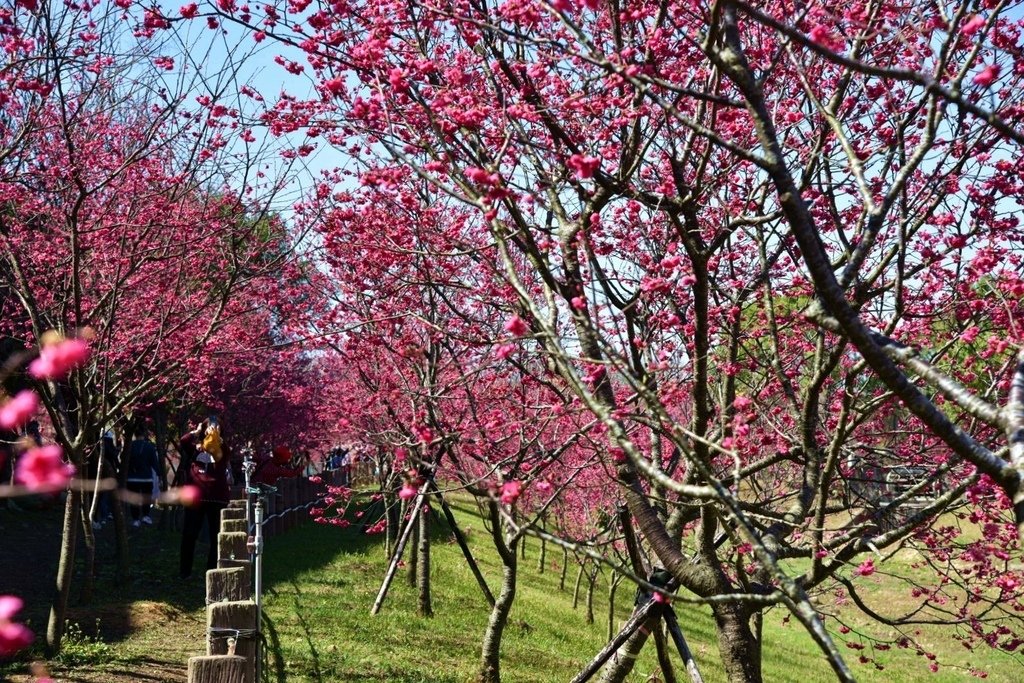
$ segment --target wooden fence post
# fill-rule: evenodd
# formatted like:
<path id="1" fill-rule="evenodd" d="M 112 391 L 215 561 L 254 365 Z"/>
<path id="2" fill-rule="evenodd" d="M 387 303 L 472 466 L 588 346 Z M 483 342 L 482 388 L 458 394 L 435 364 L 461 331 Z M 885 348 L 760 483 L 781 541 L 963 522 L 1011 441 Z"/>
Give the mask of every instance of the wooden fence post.
<path id="1" fill-rule="evenodd" d="M 225 519 L 221 521 L 221 532 L 248 532 L 246 521 L 243 517 L 242 519 Z"/>
<path id="2" fill-rule="evenodd" d="M 243 560 L 248 561 L 249 556 L 247 546 L 248 534 L 244 532 L 220 532 L 217 538 L 217 549 L 218 567 L 229 566 L 219 564 L 223 561 L 229 560 L 233 561 L 238 560 Z"/>
<path id="3" fill-rule="evenodd" d="M 279 519 L 274 517 L 279 509 L 279 501 L 278 492 L 267 496 L 265 503 L 265 514 L 264 519 L 267 520 L 264 525 L 263 530 L 264 537 L 268 537 L 277 535 L 279 528 Z"/>
<path id="4" fill-rule="evenodd" d="M 223 525 L 226 520 L 242 520 L 244 523 L 245 517 L 245 510 L 234 507 L 228 507 L 221 510 L 220 514 L 221 530 L 223 530 Z"/>
<path id="5" fill-rule="evenodd" d="M 254 683 L 257 652 L 256 628 L 257 610 L 254 600 L 221 602 L 208 605 L 207 610 L 208 644 L 207 649 L 208 655 L 229 654 L 230 648 L 234 648 L 234 654 L 245 659 L 244 678 L 236 678 L 234 683 Z"/>
<path id="6" fill-rule="evenodd" d="M 226 601 L 238 601 L 247 600 L 252 597 L 252 576 L 250 563 L 246 561 L 244 565 L 232 567 L 209 570 L 206 575 L 206 596 L 207 604 Z"/>
<path id="7" fill-rule="evenodd" d="M 188 662 L 188 683 L 238 683 L 245 679 L 245 668 L 246 662 L 245 658 L 235 655 L 205 656 L 191 657 Z"/>
<path id="8" fill-rule="evenodd" d="M 279 480 L 284 494 L 283 509 L 289 511 L 285 514 L 284 521 L 284 531 L 290 530 L 294 525 L 294 511 L 291 510 L 295 503 L 295 496 L 296 492 L 294 479 L 293 478 Z"/>

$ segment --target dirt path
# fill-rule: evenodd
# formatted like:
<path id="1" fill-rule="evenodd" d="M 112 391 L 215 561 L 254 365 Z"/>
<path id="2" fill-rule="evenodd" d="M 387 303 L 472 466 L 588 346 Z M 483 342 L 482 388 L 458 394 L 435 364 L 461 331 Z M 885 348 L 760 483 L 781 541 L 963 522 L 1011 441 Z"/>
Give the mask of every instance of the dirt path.
<path id="1" fill-rule="evenodd" d="M 73 587 L 68 632 L 62 657 L 46 666 L 55 681 L 110 683 L 185 681 L 188 656 L 204 653 L 205 599 L 202 572 L 186 583 L 177 578 L 178 533 L 172 530 L 173 520 L 166 519 L 162 531 L 158 514 L 156 526 L 131 530 L 132 582 L 119 586 L 114 577 L 116 547 L 112 523 L 97 533 L 97 577 L 95 598 L 90 605 L 77 604 L 82 568 Z M 31 656 L 40 657 L 39 644 L 45 632 L 47 615 L 56 574 L 62 506 L 59 501 L 39 504 L 16 511 L 0 509 L 0 594 L 20 595 L 26 605 L 20 617 L 38 636 Z M 0 680 L 15 683 L 28 683 L 46 671 L 25 661 L 0 663 Z M 206 556 L 202 539 L 196 556 Z"/>

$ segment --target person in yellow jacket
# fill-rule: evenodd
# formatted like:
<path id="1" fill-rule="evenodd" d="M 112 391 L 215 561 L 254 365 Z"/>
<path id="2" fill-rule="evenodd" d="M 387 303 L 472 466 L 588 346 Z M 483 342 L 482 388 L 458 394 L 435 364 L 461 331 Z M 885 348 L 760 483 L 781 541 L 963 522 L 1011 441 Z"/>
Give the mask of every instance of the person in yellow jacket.
<path id="1" fill-rule="evenodd" d="M 202 439 L 201 449 L 212 456 L 214 463 L 220 462 L 223 455 L 223 449 L 219 424 L 216 417 L 211 416 Z"/>

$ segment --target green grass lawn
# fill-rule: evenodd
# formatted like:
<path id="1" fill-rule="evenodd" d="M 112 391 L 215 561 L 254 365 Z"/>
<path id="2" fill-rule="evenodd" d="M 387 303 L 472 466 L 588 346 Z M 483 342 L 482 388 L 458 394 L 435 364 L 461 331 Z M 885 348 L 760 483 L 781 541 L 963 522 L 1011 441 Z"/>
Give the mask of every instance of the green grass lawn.
<path id="1" fill-rule="evenodd" d="M 265 571 L 269 588 L 264 604 L 271 626 L 271 637 L 279 647 L 272 669 L 279 681 L 374 681 L 460 683 L 473 680 L 489 610 L 455 543 L 442 534 L 432 547 L 432 594 L 435 617 L 423 618 L 416 616 L 416 594 L 400 569 L 383 609 L 376 617 L 368 614 L 386 567 L 381 537 L 367 537 L 352 529 L 309 525 L 268 541 Z M 505 682 L 565 682 L 603 647 L 607 638 L 608 575 L 601 576 L 595 597 L 595 624 L 586 625 L 584 607 L 572 608 L 573 567 L 564 592 L 559 590 L 559 572 L 550 566 L 542 575 L 537 572 L 538 540 L 528 540 L 526 560 L 521 560 L 518 592 L 502 648 L 502 675 Z M 884 670 L 860 663 L 852 650 L 847 658 L 859 681 L 961 681 L 971 679 L 965 668 L 973 666 L 988 670 L 990 681 L 1016 682 L 1024 679 L 1021 659 L 982 648 L 972 653 L 934 630 L 923 630 L 919 638 L 939 654 L 940 672 L 931 674 L 924 659 L 908 649 L 877 653 Z M 784 623 L 785 611 L 776 608 L 765 615 L 764 680 L 801 683 L 835 679 L 829 668 L 797 622 Z M 712 617 L 707 609 L 677 604 L 679 620 L 706 682 L 723 681 Z M 471 513 L 456 510 L 461 527 L 468 532 L 471 546 L 493 590 L 497 591 L 501 567 L 481 520 Z M 631 681 L 659 680 L 651 644 L 639 660 Z M 615 624 L 620 625 L 632 608 L 633 588 L 624 581 L 618 589 Z M 561 551 L 548 551 L 548 565 L 560 563 Z M 836 635 L 840 643 L 856 637 Z"/>
<path id="2" fill-rule="evenodd" d="M 269 681 L 342 683 L 364 681 L 461 683 L 474 680 L 488 608 L 457 547 L 440 527 L 432 551 L 433 619 L 415 615 L 416 596 L 401 569 L 380 615 L 368 614 L 386 567 L 382 537 L 308 523 L 267 541 L 265 603 L 271 656 Z M 73 608 L 70 618 L 76 625 L 62 658 L 49 664 L 55 680 L 94 683 L 135 683 L 141 680 L 184 683 L 187 658 L 204 652 L 205 616 L 202 578 L 183 583 L 176 577 L 178 533 L 153 528 L 133 535 L 134 581 L 128 586 L 118 584 L 113 575 L 112 540 L 108 538 L 94 603 Z M 538 574 L 539 541 L 528 539 L 526 560 L 521 560 L 518 593 L 501 651 L 504 682 L 567 682 L 604 646 L 607 636 L 608 574 L 599 577 L 594 606 L 596 624 L 585 624 L 585 607 L 571 608 L 575 570 L 571 565 L 565 591 L 559 590 L 560 551 L 549 551 L 547 571 Z M 884 682 L 934 681 L 948 683 L 970 680 L 971 665 L 988 671 L 988 681 L 1024 682 L 1024 659 L 981 647 L 970 653 L 952 638 L 949 629 L 922 627 L 916 639 L 939 658 L 940 668 L 934 675 L 914 650 L 894 650 L 876 654 L 885 670 L 858 663 L 855 651 L 843 649 L 859 681 Z M 785 623 L 785 610 L 775 609 L 765 613 L 764 677 L 767 682 L 817 683 L 835 678 L 797 622 Z M 26 598 L 25 618 L 39 635 L 44 631 L 48 583 L 41 574 L 36 591 L 9 583 L 16 575 L 25 579 L 36 571 L 37 553 L 24 554 L 23 544 L 45 532 L 50 539 L 60 521 L 59 513 L 36 512 L 9 518 L 5 533 L 17 541 L 0 554 L 0 578 L 8 578 L 9 590 Z M 712 618 L 707 608 L 676 604 L 679 620 L 707 682 L 723 681 Z M 895 585 L 884 573 L 889 568 L 913 572 L 899 555 L 860 581 L 861 592 L 871 605 L 899 612 L 910 603 L 905 584 Z M 455 511 L 492 590 L 497 591 L 501 565 L 480 519 L 470 511 Z M 643 652 L 631 680 L 635 683 L 659 680 L 651 646 Z M 0 680 L 32 683 L 27 660 L 0 663 Z M 624 581 L 617 591 L 615 626 L 621 625 L 632 608 L 634 589 Z M 852 607 L 842 607 L 842 618 L 854 627 L 868 624 Z M 833 634 L 840 645 L 858 636 Z M 871 626 L 874 635 L 889 636 L 884 627 Z M 21 574 L 9 572 L 24 562 Z M 40 656 L 38 647 L 25 657 Z"/>

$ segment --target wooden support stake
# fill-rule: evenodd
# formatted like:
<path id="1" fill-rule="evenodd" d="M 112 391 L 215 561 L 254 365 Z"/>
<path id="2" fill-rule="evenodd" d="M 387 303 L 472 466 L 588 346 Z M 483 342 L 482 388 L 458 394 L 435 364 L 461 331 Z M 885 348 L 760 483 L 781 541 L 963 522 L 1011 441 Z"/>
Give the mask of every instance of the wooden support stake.
<path id="1" fill-rule="evenodd" d="M 495 599 L 474 558 L 451 510 L 441 493 L 438 489 L 435 482 L 431 481 L 431 487 L 437 498 L 440 506 L 472 573 L 489 605 L 493 608 L 495 604 Z"/>
<path id="2" fill-rule="evenodd" d="M 207 624 L 208 630 L 207 655 L 227 655 L 233 646 L 235 655 L 245 659 L 244 677 L 235 679 L 234 683 L 254 683 L 258 641 L 256 635 L 257 606 L 253 600 L 214 603 L 207 606 Z"/>
<path id="3" fill-rule="evenodd" d="M 245 509 L 232 508 L 230 507 L 221 510 L 220 515 L 220 519 L 222 526 L 223 531 L 223 523 L 228 520 L 245 520 Z"/>
<path id="4" fill-rule="evenodd" d="M 406 545 L 417 522 L 417 518 L 423 505 L 423 500 L 427 487 L 425 483 L 416 498 L 407 524 L 402 533 L 380 589 L 371 610 L 371 616 L 379 612 L 395 574 Z"/>
<path id="5" fill-rule="evenodd" d="M 692 683 L 703 683 L 703 680 L 691 651 L 686 643 L 685 638 L 678 624 L 677 616 L 670 606 L 665 608 L 665 612 L 664 617 L 670 634 L 684 663 L 686 669 L 691 679 Z"/>
<path id="6" fill-rule="evenodd" d="M 217 546 L 218 550 L 217 554 L 218 560 L 248 560 L 248 555 L 247 544 L 248 534 L 244 532 L 220 532 L 217 538 Z"/>
<path id="7" fill-rule="evenodd" d="M 246 660 L 242 656 L 232 655 L 221 655 L 217 656 L 206 656 L 190 657 L 188 663 L 188 683 L 238 683 L 244 680 Z"/>
<path id="8" fill-rule="evenodd" d="M 625 623 L 620 631 L 577 676 L 572 679 L 571 683 L 584 683 L 590 680 L 604 664 L 632 634 L 643 625 L 652 609 L 659 608 L 661 604 L 649 599 L 646 603 L 636 609 L 630 619 Z"/>
<path id="9" fill-rule="evenodd" d="M 236 567 L 209 570 L 206 575 L 206 598 L 208 604 L 227 601 L 240 601 L 252 599 L 251 572 L 251 566 L 247 560 L 244 565 Z"/>
<path id="10" fill-rule="evenodd" d="M 247 532 L 247 525 L 245 519 L 223 519 L 221 522 L 221 532 Z"/>

